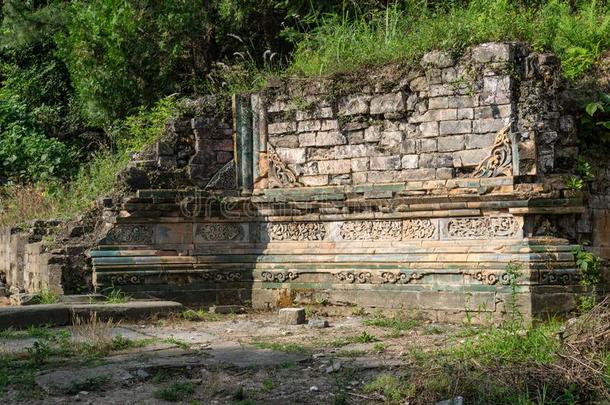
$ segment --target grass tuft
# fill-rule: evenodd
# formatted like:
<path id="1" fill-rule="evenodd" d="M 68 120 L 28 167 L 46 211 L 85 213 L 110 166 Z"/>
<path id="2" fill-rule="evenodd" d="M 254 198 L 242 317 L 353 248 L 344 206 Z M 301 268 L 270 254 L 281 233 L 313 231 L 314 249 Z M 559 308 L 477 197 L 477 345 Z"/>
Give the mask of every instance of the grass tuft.
<path id="1" fill-rule="evenodd" d="M 195 392 L 195 388 L 193 384 L 189 382 L 176 382 L 165 387 L 157 390 L 153 393 L 154 397 L 158 399 L 162 399 L 166 401 L 175 402 L 182 401 L 186 399 Z"/>
<path id="2" fill-rule="evenodd" d="M 196 322 L 207 321 L 209 322 L 214 321 L 219 321 L 223 319 L 220 315 L 211 313 L 206 311 L 202 309 L 196 310 L 188 309 L 183 311 L 180 315 L 181 318 L 190 321 Z"/>
<path id="3" fill-rule="evenodd" d="M 105 299 L 104 303 L 109 304 L 121 304 L 126 303 L 130 301 L 131 297 L 123 292 L 122 290 L 113 288 L 113 290 L 112 288 L 106 297 L 105 295 Z"/>
<path id="4" fill-rule="evenodd" d="M 553 51 L 562 58 L 564 75 L 570 79 L 580 78 L 588 71 L 610 45 L 610 8 L 605 0 L 572 2 L 567 0 L 553 0 L 525 6 L 521 3 L 505 0 L 473 0 L 466 2 L 446 2 L 435 8 L 424 2 L 409 1 L 386 9 L 356 18 L 352 16 L 323 15 L 318 22 L 318 27 L 305 35 L 304 40 L 298 43 L 290 71 L 305 75 L 321 75 L 354 70 L 359 67 L 396 61 L 415 63 L 427 52 L 437 49 L 459 51 L 471 45 L 491 41 L 526 41 L 536 49 Z"/>
<path id="5" fill-rule="evenodd" d="M 389 328 L 393 329 L 398 332 L 412 330 L 419 326 L 420 322 L 414 319 L 394 318 L 386 318 L 381 316 L 377 316 L 377 317 L 370 319 L 365 320 L 363 323 L 368 326 L 375 326 L 385 328 Z"/>

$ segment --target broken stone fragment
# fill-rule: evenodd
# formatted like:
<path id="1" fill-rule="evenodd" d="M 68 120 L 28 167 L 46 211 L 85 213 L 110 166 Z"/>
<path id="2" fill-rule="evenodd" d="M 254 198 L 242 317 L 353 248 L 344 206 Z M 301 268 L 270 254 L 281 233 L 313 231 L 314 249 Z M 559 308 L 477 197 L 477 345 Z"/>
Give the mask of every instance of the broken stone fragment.
<path id="1" fill-rule="evenodd" d="M 281 324 L 290 325 L 297 325 L 305 323 L 305 312 L 304 308 L 284 308 L 279 310 L 279 320 Z"/>
<path id="2" fill-rule="evenodd" d="M 329 327 L 329 324 L 327 320 L 319 319 L 310 319 L 308 322 L 308 326 L 311 328 L 325 328 Z"/>

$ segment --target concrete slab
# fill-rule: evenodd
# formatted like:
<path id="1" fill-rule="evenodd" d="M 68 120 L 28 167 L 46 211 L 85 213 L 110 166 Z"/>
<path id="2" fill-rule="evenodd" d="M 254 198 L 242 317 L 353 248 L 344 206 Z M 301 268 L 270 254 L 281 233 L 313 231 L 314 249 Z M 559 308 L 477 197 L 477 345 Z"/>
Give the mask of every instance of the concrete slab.
<path id="1" fill-rule="evenodd" d="M 73 315 L 88 318 L 95 311 L 99 319 L 107 319 L 112 318 L 113 320 L 126 319 L 133 320 L 145 318 L 152 316 L 166 316 L 170 314 L 180 312 L 183 308 L 182 304 L 170 301 L 131 301 L 123 304 L 56 304 L 0 307 L 0 330 L 9 328 L 20 329 L 35 325 L 43 325 L 48 324 L 58 326 L 71 324 Z"/>
<path id="2" fill-rule="evenodd" d="M 18 329 L 22 329 L 34 325 L 41 325 L 45 324 L 58 325 L 65 325 L 71 323 L 71 315 L 70 308 L 63 304 L 47 304 L 43 305 L 13 306 L 0 307 L 0 330 L 9 328 Z"/>
<path id="3" fill-rule="evenodd" d="M 96 312 L 99 319 L 107 319 L 111 318 L 115 320 L 120 319 L 129 319 L 131 320 L 145 318 L 153 315 L 162 316 L 166 316 L 173 313 L 177 313 L 183 310 L 182 304 L 171 301 L 131 301 L 121 304 L 107 304 L 103 303 L 93 304 L 78 304 L 70 305 L 72 313 L 76 316 L 90 316 L 91 313 Z"/>

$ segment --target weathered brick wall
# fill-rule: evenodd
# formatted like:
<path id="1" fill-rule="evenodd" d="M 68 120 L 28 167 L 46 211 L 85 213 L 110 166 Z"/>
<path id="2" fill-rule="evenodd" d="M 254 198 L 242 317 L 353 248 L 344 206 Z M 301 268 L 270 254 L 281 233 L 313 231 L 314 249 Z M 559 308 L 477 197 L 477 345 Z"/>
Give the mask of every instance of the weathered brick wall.
<path id="1" fill-rule="evenodd" d="M 47 250 L 42 242 L 43 238 L 52 234 L 60 224 L 60 221 L 34 221 L 26 227 L 4 227 L 0 229 L 0 270 L 9 290 L 16 296 L 22 293 L 30 294 L 39 292 L 43 289 L 59 293 L 63 292 L 61 278 L 61 268 L 52 265 L 56 259 L 55 255 Z"/>
<path id="2" fill-rule="evenodd" d="M 131 190 L 151 188 L 176 188 L 193 186 L 204 187 L 218 170 L 233 158 L 233 144 L 230 102 L 229 98 L 206 97 L 187 102 L 183 115 L 168 123 L 167 132 L 161 141 L 133 155 L 129 166 L 120 176 L 121 181 Z"/>
<path id="3" fill-rule="evenodd" d="M 28 242 L 28 234 L 21 231 L 20 229 L 11 227 L 4 227 L 0 229 L 0 271 L 3 275 L 3 278 L 6 282 L 8 287 L 14 286 L 23 287 L 23 261 L 25 244 Z"/>
<path id="4" fill-rule="evenodd" d="M 30 243 L 25 246 L 24 255 L 24 282 L 25 290 L 30 294 L 44 291 L 48 291 L 55 294 L 63 294 L 63 290 L 61 282 L 62 278 L 62 266 L 54 262 L 52 253 L 48 251 L 41 241 L 36 243 Z"/>
<path id="5" fill-rule="evenodd" d="M 579 218 L 576 228 L 582 243 L 588 245 L 597 254 L 609 261 L 610 261 L 610 181 L 610 168 L 604 168 L 598 175 L 598 179 L 591 185 L 591 189 L 587 197 L 587 209 Z"/>
<path id="6" fill-rule="evenodd" d="M 557 101 L 558 71 L 556 58 L 529 52 L 526 48 L 513 44 L 482 44 L 470 49 L 457 59 L 444 52 L 427 53 L 417 68 L 405 68 L 398 65 L 372 70 L 368 77 L 343 77 L 322 79 L 314 83 L 295 80 L 280 84 L 269 91 L 266 110 L 268 140 L 278 157 L 296 176 L 302 186 L 349 185 L 480 176 L 476 169 L 491 153 L 499 131 L 510 123 L 511 147 L 519 164 L 504 175 L 541 175 L 555 171 L 560 154 L 554 145 L 560 140 L 570 148 L 573 142 L 564 134 L 572 130 L 570 117 L 561 117 Z"/>

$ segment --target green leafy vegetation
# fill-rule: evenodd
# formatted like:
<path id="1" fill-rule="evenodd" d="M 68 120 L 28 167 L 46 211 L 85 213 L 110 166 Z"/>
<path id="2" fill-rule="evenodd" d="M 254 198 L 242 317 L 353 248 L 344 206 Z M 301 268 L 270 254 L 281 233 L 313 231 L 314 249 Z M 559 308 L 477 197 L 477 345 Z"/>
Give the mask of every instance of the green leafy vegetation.
<path id="1" fill-rule="evenodd" d="M 382 393 L 388 403 L 393 403 L 399 402 L 402 399 L 413 396 L 415 389 L 407 383 L 401 381 L 395 376 L 387 374 L 381 374 L 372 381 L 366 384 L 363 388 L 363 392 L 367 393 L 378 392 Z"/>
<path id="2" fill-rule="evenodd" d="M 351 336 L 339 338 L 331 342 L 329 346 L 336 347 L 341 347 L 349 344 L 356 343 L 368 343 L 379 342 L 379 339 L 373 335 L 364 330 L 360 335 Z"/>
<path id="3" fill-rule="evenodd" d="M 143 348 L 158 341 L 154 338 L 143 339 L 139 339 L 135 340 L 127 338 L 121 335 L 117 335 L 112 338 L 110 346 L 110 351 L 122 351 L 137 348 Z"/>
<path id="4" fill-rule="evenodd" d="M 184 341 L 174 337 L 171 337 L 164 339 L 164 342 L 170 344 L 180 347 L 180 348 L 185 350 L 189 350 L 191 346 L 190 344 Z"/>
<path id="5" fill-rule="evenodd" d="M 589 294 L 584 296 L 579 297 L 579 308 L 580 312 L 584 313 L 590 310 L 595 306 L 597 299 L 597 285 L 601 281 L 602 259 L 593 253 L 578 247 L 573 252 L 575 260 L 580 272 L 580 284 L 589 289 Z"/>
<path id="6" fill-rule="evenodd" d="M 60 300 L 60 295 L 56 293 L 54 293 L 46 289 L 42 289 L 37 295 L 35 299 L 40 304 L 51 304 L 58 303 Z"/>
<path id="7" fill-rule="evenodd" d="M 419 326 L 420 322 L 415 319 L 409 319 L 400 317 L 392 318 L 387 318 L 380 315 L 370 319 L 366 319 L 363 323 L 368 326 L 376 326 L 384 328 L 390 328 L 397 332 L 406 331 L 414 329 Z"/>
<path id="8" fill-rule="evenodd" d="M 115 189 L 117 173 L 127 165 L 129 153 L 153 142 L 163 135 L 168 120 L 178 112 L 178 107 L 174 98 L 165 98 L 149 109 L 142 109 L 136 114 L 114 125 L 109 131 L 116 146 L 115 150 L 101 149 L 94 153 L 86 164 L 82 165 L 75 176 L 67 184 L 58 180 L 51 180 L 33 185 L 0 187 L 0 224 L 13 224 L 25 222 L 34 219 L 48 219 L 52 218 L 69 219 L 89 208 L 94 200 L 99 196 L 111 193 Z"/>
<path id="9" fill-rule="evenodd" d="M 579 147 L 588 155 L 593 156 L 602 162 L 605 162 L 607 156 L 606 152 L 610 144 L 610 94 L 599 92 L 595 98 L 587 103 L 584 107 L 584 114 L 580 117 Z M 593 177 L 586 179 L 591 181 Z M 592 174 L 591 169 L 588 174 Z"/>
<path id="10" fill-rule="evenodd" d="M 175 382 L 163 388 L 157 390 L 153 392 L 154 397 L 158 399 L 162 399 L 166 401 L 175 402 L 185 400 L 195 392 L 195 386 L 190 382 Z"/>
<path id="11" fill-rule="evenodd" d="M 272 391 L 274 387 L 274 383 L 273 380 L 269 379 L 265 379 L 262 383 L 262 388 L 263 390 L 268 392 Z"/>
<path id="12" fill-rule="evenodd" d="M 121 304 L 129 302 L 131 298 L 130 296 L 126 294 L 121 290 L 116 288 L 112 288 L 105 297 L 105 303 L 110 304 Z"/>
<path id="13" fill-rule="evenodd" d="M 110 376 L 103 375 L 92 377 L 84 380 L 75 382 L 67 389 L 66 393 L 73 395 L 77 394 L 82 391 L 92 392 L 99 391 L 103 391 L 111 380 Z"/>

